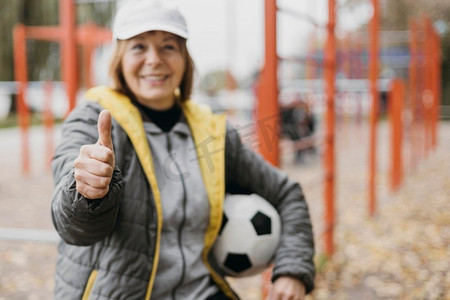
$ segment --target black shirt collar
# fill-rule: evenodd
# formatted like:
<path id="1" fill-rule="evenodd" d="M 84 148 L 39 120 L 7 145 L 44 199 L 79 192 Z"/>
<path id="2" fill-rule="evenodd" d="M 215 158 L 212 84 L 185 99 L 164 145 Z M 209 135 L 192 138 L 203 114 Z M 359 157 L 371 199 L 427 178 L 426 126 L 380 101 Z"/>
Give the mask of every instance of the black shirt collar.
<path id="1" fill-rule="evenodd" d="M 169 132 L 175 125 L 175 124 L 179 122 L 182 114 L 182 110 L 180 106 L 176 103 L 170 108 L 166 110 L 155 110 L 141 104 L 136 101 L 136 105 L 139 109 L 143 115 L 144 121 L 149 121 L 153 123 L 157 126 L 164 132 Z"/>

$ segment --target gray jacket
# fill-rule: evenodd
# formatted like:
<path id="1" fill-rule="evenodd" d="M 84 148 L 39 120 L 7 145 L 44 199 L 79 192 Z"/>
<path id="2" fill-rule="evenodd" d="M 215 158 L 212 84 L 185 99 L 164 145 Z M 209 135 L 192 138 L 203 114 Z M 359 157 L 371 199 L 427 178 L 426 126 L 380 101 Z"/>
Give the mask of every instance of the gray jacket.
<path id="1" fill-rule="evenodd" d="M 52 205 L 52 216 L 55 227 L 62 239 L 59 245 L 59 254 L 57 262 L 55 298 L 60 299 L 81 299 L 90 297 L 96 299 L 148 299 L 152 296 L 149 281 L 154 276 L 152 267 L 159 250 L 157 230 L 158 224 L 158 216 L 154 190 L 150 186 L 134 145 L 123 128 L 113 119 L 112 136 L 116 158 L 116 166 L 109 192 L 103 199 L 89 200 L 77 193 L 73 173 L 73 162 L 77 156 L 82 145 L 95 143 L 98 139 L 96 125 L 102 106 L 96 103 L 90 102 L 75 109 L 64 123 L 61 143 L 57 149 L 53 164 L 55 187 Z M 236 130 L 227 124 L 224 155 L 225 165 L 225 191 L 229 193 L 256 193 L 272 203 L 280 213 L 283 229 L 280 244 L 274 259 L 273 280 L 284 275 L 293 276 L 304 283 L 308 292 L 313 289 L 315 271 L 312 259 L 314 254 L 313 235 L 307 206 L 300 186 L 280 171 L 272 167 L 258 155 L 243 145 Z M 221 289 L 229 295 L 229 286 L 220 285 L 212 271 L 211 275 Z M 210 256 L 210 252 L 206 251 L 206 264 L 215 265 Z M 219 171 L 216 176 L 221 176 Z"/>

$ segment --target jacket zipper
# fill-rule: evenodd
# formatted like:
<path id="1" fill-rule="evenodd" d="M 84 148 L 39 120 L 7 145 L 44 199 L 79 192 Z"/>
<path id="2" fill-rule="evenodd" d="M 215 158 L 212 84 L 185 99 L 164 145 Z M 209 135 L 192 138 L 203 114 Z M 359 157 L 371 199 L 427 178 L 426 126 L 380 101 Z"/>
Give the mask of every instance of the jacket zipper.
<path id="1" fill-rule="evenodd" d="M 184 279 L 185 273 L 185 269 L 186 265 L 184 253 L 182 247 L 182 230 L 184 226 L 186 219 L 186 201 L 187 203 L 186 194 L 186 187 L 184 179 L 183 174 L 180 167 L 172 155 L 171 151 L 172 147 L 170 138 L 169 133 L 166 133 L 167 141 L 167 146 L 169 155 L 176 167 L 178 172 L 179 172 L 182 183 L 183 189 L 183 202 L 182 209 L 183 207 L 182 215 L 182 219 L 179 227 L 177 232 L 178 244 L 182 259 L 182 270 L 179 282 L 177 284 L 172 291 L 172 298 L 175 300 L 176 298 L 176 293 L 177 289 L 181 286 Z"/>

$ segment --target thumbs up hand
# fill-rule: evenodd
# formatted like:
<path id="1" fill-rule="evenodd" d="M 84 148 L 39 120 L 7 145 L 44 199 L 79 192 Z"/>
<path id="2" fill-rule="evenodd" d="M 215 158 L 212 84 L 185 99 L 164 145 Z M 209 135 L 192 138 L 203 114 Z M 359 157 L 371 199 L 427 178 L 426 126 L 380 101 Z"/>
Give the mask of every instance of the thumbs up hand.
<path id="1" fill-rule="evenodd" d="M 99 138 L 96 144 L 92 145 L 85 145 L 80 148 L 79 156 L 74 161 L 76 188 L 78 192 L 88 199 L 98 199 L 104 197 L 108 192 L 110 183 L 112 178 L 115 165 L 115 158 L 111 134 L 111 116 L 108 110 L 104 110 L 99 114 L 98 121 L 98 128 Z"/>

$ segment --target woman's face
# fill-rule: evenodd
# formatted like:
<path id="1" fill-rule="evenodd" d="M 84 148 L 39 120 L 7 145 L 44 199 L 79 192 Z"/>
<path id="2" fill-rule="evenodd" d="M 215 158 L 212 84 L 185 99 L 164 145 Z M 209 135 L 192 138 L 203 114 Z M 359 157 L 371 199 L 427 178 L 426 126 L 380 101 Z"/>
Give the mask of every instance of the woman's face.
<path id="1" fill-rule="evenodd" d="M 186 66 L 185 58 L 182 52 L 177 35 L 162 31 L 150 31 L 136 36 L 128 40 L 122 60 L 122 69 L 125 81 L 128 87 L 135 96 L 138 102 L 148 107 L 159 110 L 169 109 L 175 102 L 174 91 L 180 85 Z"/>

